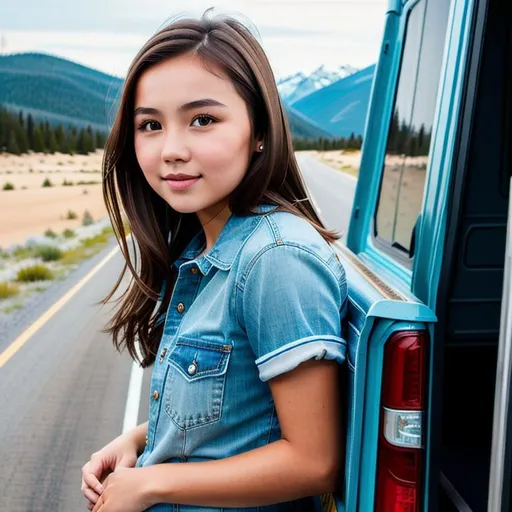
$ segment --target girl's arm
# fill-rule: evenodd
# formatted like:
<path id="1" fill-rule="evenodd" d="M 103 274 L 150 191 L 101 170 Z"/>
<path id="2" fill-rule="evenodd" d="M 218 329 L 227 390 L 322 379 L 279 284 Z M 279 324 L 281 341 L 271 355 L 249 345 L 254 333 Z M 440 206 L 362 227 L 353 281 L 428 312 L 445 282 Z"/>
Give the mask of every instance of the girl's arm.
<path id="1" fill-rule="evenodd" d="M 282 431 L 282 439 L 251 451 L 216 461 L 161 464 L 140 468 L 141 480 L 145 488 L 144 493 L 151 504 L 167 503 L 213 507 L 246 507 L 263 506 L 334 491 L 338 486 L 343 457 L 339 403 L 338 376 L 339 366 L 336 362 L 322 359 L 305 361 L 296 368 L 269 381 Z"/>
<path id="2" fill-rule="evenodd" d="M 131 430 L 122 435 L 126 436 L 131 438 L 135 444 L 137 448 L 137 452 L 140 453 L 144 450 L 146 442 L 146 438 L 148 429 L 148 420 L 146 422 L 135 427 Z"/>

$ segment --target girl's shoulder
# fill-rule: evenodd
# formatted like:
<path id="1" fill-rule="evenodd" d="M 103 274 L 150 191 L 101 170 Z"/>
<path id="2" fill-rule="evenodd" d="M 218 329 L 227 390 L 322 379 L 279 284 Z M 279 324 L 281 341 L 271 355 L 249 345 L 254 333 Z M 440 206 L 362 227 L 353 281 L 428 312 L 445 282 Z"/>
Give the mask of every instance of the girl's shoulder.
<path id="1" fill-rule="evenodd" d="M 344 272 L 336 256 L 334 249 L 330 243 L 326 241 L 311 223 L 307 219 L 286 211 L 274 211 L 267 213 L 261 218 L 241 249 L 239 255 L 240 264 L 239 268 L 244 272 L 248 272 L 258 259 L 265 258 L 265 253 L 272 252 L 274 256 L 267 258 L 273 260 L 277 257 L 285 267 L 287 262 L 299 258 L 305 260 L 317 261 L 327 267 L 339 276 Z"/>

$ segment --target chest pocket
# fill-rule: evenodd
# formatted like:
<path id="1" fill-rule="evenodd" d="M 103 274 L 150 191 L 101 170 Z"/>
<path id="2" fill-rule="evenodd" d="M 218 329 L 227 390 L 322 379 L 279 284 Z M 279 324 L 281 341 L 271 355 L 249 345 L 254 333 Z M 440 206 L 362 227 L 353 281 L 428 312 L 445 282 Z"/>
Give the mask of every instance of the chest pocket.
<path id="1" fill-rule="evenodd" d="M 194 428 L 218 421 L 221 417 L 227 368 L 232 351 L 232 346 L 228 344 L 218 344 L 184 337 L 180 337 L 168 357 L 169 366 L 166 379 L 164 395 L 164 409 L 175 424 L 182 429 Z"/>

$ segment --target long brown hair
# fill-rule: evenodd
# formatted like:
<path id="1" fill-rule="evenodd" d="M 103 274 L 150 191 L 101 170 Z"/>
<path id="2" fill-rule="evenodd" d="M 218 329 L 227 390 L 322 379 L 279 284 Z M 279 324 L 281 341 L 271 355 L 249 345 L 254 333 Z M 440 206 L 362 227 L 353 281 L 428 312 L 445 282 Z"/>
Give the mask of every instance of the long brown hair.
<path id="1" fill-rule="evenodd" d="M 103 159 L 103 192 L 106 205 L 125 263 L 121 274 L 113 289 L 100 303 L 105 305 L 116 292 L 128 267 L 132 275 L 129 287 L 118 300 L 122 302 L 103 332 L 112 334 L 115 347 L 120 350 L 125 343 L 132 358 L 145 367 L 154 363 L 163 330 L 163 323 L 156 324 L 156 319 L 167 310 L 177 275 L 172 263 L 178 258 L 193 236 L 202 228 L 195 213 L 183 214 L 172 209 L 147 183 L 135 155 L 133 119 L 135 87 L 142 74 L 153 65 L 177 56 L 193 53 L 201 58 L 205 66 L 212 63 L 220 67 L 233 84 L 247 105 L 252 125 L 252 134 L 263 140 L 265 151 L 257 154 L 252 158 L 242 181 L 229 197 L 229 207 L 234 215 L 257 214 L 253 210 L 258 204 L 267 203 L 307 219 L 329 243 L 340 238 L 337 232 L 327 230 L 318 217 L 308 197 L 294 153 L 290 131 L 270 64 L 258 41 L 242 23 L 233 18 L 219 15 L 209 19 L 208 11 L 199 19 L 182 19 L 171 23 L 157 32 L 140 50 L 129 67 L 115 119 L 106 143 Z M 134 253 L 137 245 L 140 260 L 137 270 L 131 262 L 121 206 L 131 231 Z M 162 282 L 166 282 L 166 291 L 158 310 L 154 312 Z M 142 357 L 141 362 L 134 347 L 137 339 Z"/>

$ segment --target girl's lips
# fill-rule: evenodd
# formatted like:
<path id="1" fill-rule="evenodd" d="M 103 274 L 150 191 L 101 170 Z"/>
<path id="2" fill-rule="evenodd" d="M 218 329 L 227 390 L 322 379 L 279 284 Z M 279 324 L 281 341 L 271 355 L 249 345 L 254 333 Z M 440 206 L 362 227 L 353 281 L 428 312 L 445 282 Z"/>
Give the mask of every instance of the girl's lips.
<path id="1" fill-rule="evenodd" d="M 171 189 L 178 190 L 182 190 L 187 188 L 191 186 L 195 183 L 201 178 L 199 177 L 196 178 L 183 180 L 165 180 Z"/>

